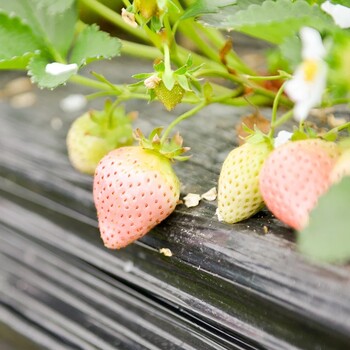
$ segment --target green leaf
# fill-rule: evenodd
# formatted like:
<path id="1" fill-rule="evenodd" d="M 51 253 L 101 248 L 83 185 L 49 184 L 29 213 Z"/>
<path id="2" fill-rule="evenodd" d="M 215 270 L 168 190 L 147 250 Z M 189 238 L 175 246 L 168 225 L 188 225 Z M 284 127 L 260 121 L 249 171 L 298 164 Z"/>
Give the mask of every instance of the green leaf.
<path id="1" fill-rule="evenodd" d="M 208 82 L 206 82 L 203 86 L 203 94 L 206 100 L 209 101 L 210 101 L 213 95 L 213 89 L 212 85 Z"/>
<path id="2" fill-rule="evenodd" d="M 200 1 L 195 1 L 184 13 L 181 18 L 182 20 L 187 19 L 192 17 L 196 17 L 203 14 L 211 13 L 215 13 L 219 11 L 221 7 L 224 7 L 229 5 L 236 4 L 237 0 L 219 0 L 215 1 L 209 0 L 198 0 Z"/>
<path id="3" fill-rule="evenodd" d="M 173 71 L 169 70 L 165 70 L 162 76 L 162 80 L 167 90 L 171 91 L 175 84 L 175 80 Z"/>
<path id="4" fill-rule="evenodd" d="M 344 177 L 341 182 L 332 186 L 328 192 L 320 197 L 318 204 L 315 209 L 311 212 L 309 225 L 299 233 L 297 242 L 299 250 L 311 259 L 318 261 L 336 263 L 342 263 L 350 260 L 350 211 L 349 207 L 350 189 L 350 176 Z"/>
<path id="5" fill-rule="evenodd" d="M 27 53 L 20 57 L 15 57 L 9 60 L 0 60 L 0 70 L 25 70 L 34 54 L 32 53 Z"/>
<path id="6" fill-rule="evenodd" d="M 260 0 L 239 0 L 238 2 L 233 0 L 231 4 L 226 4 L 226 6 L 218 7 L 214 11 L 210 11 L 202 14 L 204 15 L 201 18 L 201 22 L 204 22 L 205 24 L 217 27 L 225 28 L 225 19 L 228 17 L 233 15 L 242 10 L 247 9 L 251 5 L 256 4 L 260 4 L 263 2 Z"/>
<path id="7" fill-rule="evenodd" d="M 79 35 L 74 46 L 72 54 L 69 62 L 76 63 L 80 66 L 88 63 L 94 60 L 105 58 L 111 58 L 120 55 L 121 43 L 119 39 L 113 38 L 108 34 L 106 32 L 100 31 L 98 25 L 92 24 L 94 25 L 87 26 Z"/>
<path id="8" fill-rule="evenodd" d="M 164 72 L 165 68 L 165 65 L 163 61 L 158 62 L 160 63 L 154 64 L 154 66 L 153 67 L 156 72 Z"/>
<path id="9" fill-rule="evenodd" d="M 35 36 L 45 42 L 48 49 L 53 48 L 62 56 L 66 57 L 68 51 L 71 45 L 74 35 L 75 26 L 77 19 L 77 10 L 75 4 L 75 0 L 70 2 L 70 6 L 65 8 L 61 13 L 52 12 L 52 8 L 56 7 L 56 1 L 52 0 L 0 0 L 0 11 L 12 16 L 14 15 L 21 18 L 31 29 Z M 51 4 L 51 6 L 42 6 L 42 3 Z M 64 0 L 57 1 L 62 5 Z"/>
<path id="10" fill-rule="evenodd" d="M 216 26 L 216 27 L 236 30 L 255 37 L 277 44 L 282 43 L 285 38 L 297 33 L 303 26 L 310 26 L 320 31 L 331 30 L 336 28 L 330 16 L 326 14 L 316 5 L 310 5 L 306 2 L 302 0 L 293 1 L 289 0 L 282 0 L 276 1 L 268 0 L 261 3 L 251 5 L 245 9 L 236 12 L 235 6 L 228 8 L 211 18 L 209 14 L 201 20 L 206 24 Z"/>
<path id="11" fill-rule="evenodd" d="M 191 91 L 191 89 L 189 85 L 187 77 L 184 75 L 180 75 L 176 76 L 176 78 L 177 81 L 183 89 L 187 91 Z"/>
<path id="12" fill-rule="evenodd" d="M 72 7 L 75 1 L 76 0 L 32 0 L 37 4 L 38 8 L 45 8 L 47 12 L 53 15 L 61 13 Z"/>
<path id="13" fill-rule="evenodd" d="M 287 37 L 283 40 L 283 41 L 279 48 L 280 48 L 281 54 L 284 59 L 289 63 L 289 67 L 294 70 L 301 61 L 301 42 L 298 36 L 294 35 Z"/>
<path id="14" fill-rule="evenodd" d="M 0 37 L 2 40 L 0 47 L 0 68 L 5 69 L 24 69 L 26 66 L 30 58 L 43 47 L 43 43 L 39 39 L 35 37 L 30 28 L 18 18 L 14 17 L 10 17 L 4 13 L 0 13 Z"/>
<path id="15" fill-rule="evenodd" d="M 339 4 L 347 7 L 350 7 L 350 0 L 331 0 L 331 3 L 335 4 Z"/>
<path id="16" fill-rule="evenodd" d="M 144 79 L 142 80 L 146 79 L 154 74 L 155 73 L 140 73 L 132 75 L 132 78 L 139 79 Z"/>
<path id="17" fill-rule="evenodd" d="M 50 88 L 52 89 L 67 82 L 68 79 L 76 73 L 74 72 L 68 72 L 63 74 L 57 75 L 52 75 L 45 72 L 46 65 L 51 63 L 50 57 L 44 54 L 39 56 L 34 56 L 31 60 L 28 66 L 28 73 L 32 78 L 32 82 L 37 83 L 39 87 L 44 88 Z"/>

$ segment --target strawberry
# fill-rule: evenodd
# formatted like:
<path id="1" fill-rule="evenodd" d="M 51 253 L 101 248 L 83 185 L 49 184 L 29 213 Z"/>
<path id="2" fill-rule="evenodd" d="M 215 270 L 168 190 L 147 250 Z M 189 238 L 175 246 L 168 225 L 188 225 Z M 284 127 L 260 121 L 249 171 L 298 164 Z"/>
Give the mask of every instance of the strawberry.
<path id="1" fill-rule="evenodd" d="M 67 145 L 68 154 L 70 161 L 75 168 L 82 173 L 93 174 L 98 163 L 102 157 L 112 150 L 118 147 L 129 145 L 133 143 L 131 120 L 121 109 L 117 109 L 112 115 L 108 115 L 105 111 L 91 111 L 84 114 L 73 122 L 68 132 L 66 141 Z"/>
<path id="2" fill-rule="evenodd" d="M 178 83 L 175 83 L 175 84 L 171 90 L 168 90 L 165 85 L 163 81 L 161 81 L 155 86 L 154 90 L 155 94 L 160 101 L 161 101 L 168 111 L 170 111 L 175 108 L 176 105 L 181 102 L 184 95 L 185 91 Z"/>
<path id="3" fill-rule="evenodd" d="M 345 176 L 350 176 L 350 149 L 348 148 L 341 154 L 334 166 L 332 170 L 330 175 L 332 183 L 334 183 L 338 182 Z"/>
<path id="4" fill-rule="evenodd" d="M 315 206 L 319 198 L 329 187 L 331 183 L 330 178 L 330 173 L 339 153 L 336 143 L 324 141 L 319 139 L 310 139 L 291 142 L 289 142 L 275 149 L 267 159 L 260 173 L 260 191 L 267 206 L 272 213 L 279 219 L 286 224 L 298 230 L 302 228 L 307 224 L 309 213 Z"/>
<path id="5" fill-rule="evenodd" d="M 101 237 L 106 247 L 112 249 L 118 249 L 124 247 L 143 236 L 172 213 L 179 199 L 180 191 L 180 183 L 172 167 L 171 158 L 180 159 L 179 154 L 187 149 L 181 147 L 182 139 L 176 136 L 177 140 L 181 141 L 174 150 L 174 142 L 162 145 L 157 133 L 152 135 L 153 142 L 144 139 L 140 140 L 141 146 L 123 147 L 112 151 L 102 159 L 96 169 L 94 179 L 93 194 L 99 222 Z M 138 136 L 142 135 L 138 131 Z"/>
<path id="6" fill-rule="evenodd" d="M 259 172 L 265 160 L 273 148 L 267 139 L 257 143 L 248 142 L 230 152 L 223 164 L 219 178 L 218 191 L 218 214 L 219 218 L 228 223 L 235 223 L 248 218 L 258 212 L 263 206 L 263 201 L 259 189 Z"/>

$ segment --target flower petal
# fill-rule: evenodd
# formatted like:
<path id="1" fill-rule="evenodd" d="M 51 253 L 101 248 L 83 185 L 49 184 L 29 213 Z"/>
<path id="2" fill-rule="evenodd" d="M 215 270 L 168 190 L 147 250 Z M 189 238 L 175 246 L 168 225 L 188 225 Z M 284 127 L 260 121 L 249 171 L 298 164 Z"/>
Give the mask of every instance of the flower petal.
<path id="1" fill-rule="evenodd" d="M 321 59 L 325 57 L 326 51 L 322 41 L 322 39 L 318 31 L 312 28 L 308 27 L 303 27 L 300 31 L 300 36 L 302 43 L 302 57 L 305 61 L 305 59 Z"/>
<path id="2" fill-rule="evenodd" d="M 288 142 L 291 138 L 293 134 L 293 133 L 284 130 L 280 130 L 276 138 L 274 140 L 274 147 L 276 148 Z"/>
<path id="3" fill-rule="evenodd" d="M 329 14 L 333 19 L 336 24 L 341 28 L 350 28 L 350 8 L 339 4 L 333 4 L 329 1 L 325 1 L 321 6 L 322 10 Z"/>

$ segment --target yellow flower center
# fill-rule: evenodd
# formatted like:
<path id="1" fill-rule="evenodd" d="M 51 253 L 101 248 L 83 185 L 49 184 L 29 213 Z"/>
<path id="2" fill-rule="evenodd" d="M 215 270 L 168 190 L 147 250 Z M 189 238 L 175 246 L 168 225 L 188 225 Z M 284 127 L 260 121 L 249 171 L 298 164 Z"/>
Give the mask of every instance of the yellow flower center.
<path id="1" fill-rule="evenodd" d="M 312 60 L 308 59 L 310 60 L 305 60 L 303 63 L 303 68 L 305 81 L 310 82 L 314 80 L 318 70 L 318 63 L 316 60 Z"/>

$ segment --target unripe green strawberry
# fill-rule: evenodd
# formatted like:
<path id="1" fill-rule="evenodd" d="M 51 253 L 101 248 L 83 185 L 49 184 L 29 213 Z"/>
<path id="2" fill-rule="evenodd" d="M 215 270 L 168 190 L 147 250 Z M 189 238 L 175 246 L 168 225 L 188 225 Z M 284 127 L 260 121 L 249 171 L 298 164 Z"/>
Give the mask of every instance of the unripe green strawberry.
<path id="1" fill-rule="evenodd" d="M 264 164 L 260 174 L 260 191 L 267 206 L 272 213 L 279 219 L 286 224 L 298 230 L 306 226 L 310 212 L 316 205 L 319 197 L 328 189 L 331 184 L 330 175 L 332 169 L 339 155 L 339 149 L 335 143 L 316 139 L 304 140 L 286 143 L 282 146 L 275 149 L 269 156 Z"/>
<path id="2" fill-rule="evenodd" d="M 259 176 L 260 170 L 265 160 L 273 148 L 268 141 L 263 141 L 258 143 L 247 143 L 231 151 L 224 162 L 220 174 L 218 188 L 218 214 L 219 218 L 228 223 L 235 223 L 248 218 L 263 208 L 263 200 L 259 190 Z"/>
<path id="3" fill-rule="evenodd" d="M 94 200 L 97 211 L 101 236 L 106 247 L 112 249 L 118 249 L 124 247 L 143 236 L 172 213 L 179 199 L 180 189 L 180 183 L 172 168 L 170 160 L 156 151 L 145 149 L 138 146 L 120 148 L 111 152 L 102 159 L 96 170 L 93 190 Z"/>
<path id="4" fill-rule="evenodd" d="M 175 108 L 176 105 L 181 102 L 184 95 L 185 91 L 178 83 L 175 83 L 175 84 L 171 90 L 168 90 L 165 85 L 163 81 L 160 81 L 156 87 L 154 89 L 155 93 L 157 97 L 169 111 Z"/>
<path id="5" fill-rule="evenodd" d="M 132 144 L 133 141 L 131 121 L 129 117 L 124 115 L 123 111 L 117 110 L 112 116 L 108 116 L 105 112 L 91 111 L 86 113 L 74 121 L 68 132 L 66 141 L 67 145 L 68 154 L 71 164 L 80 172 L 89 174 L 93 174 L 98 163 L 108 152 L 118 147 Z"/>

